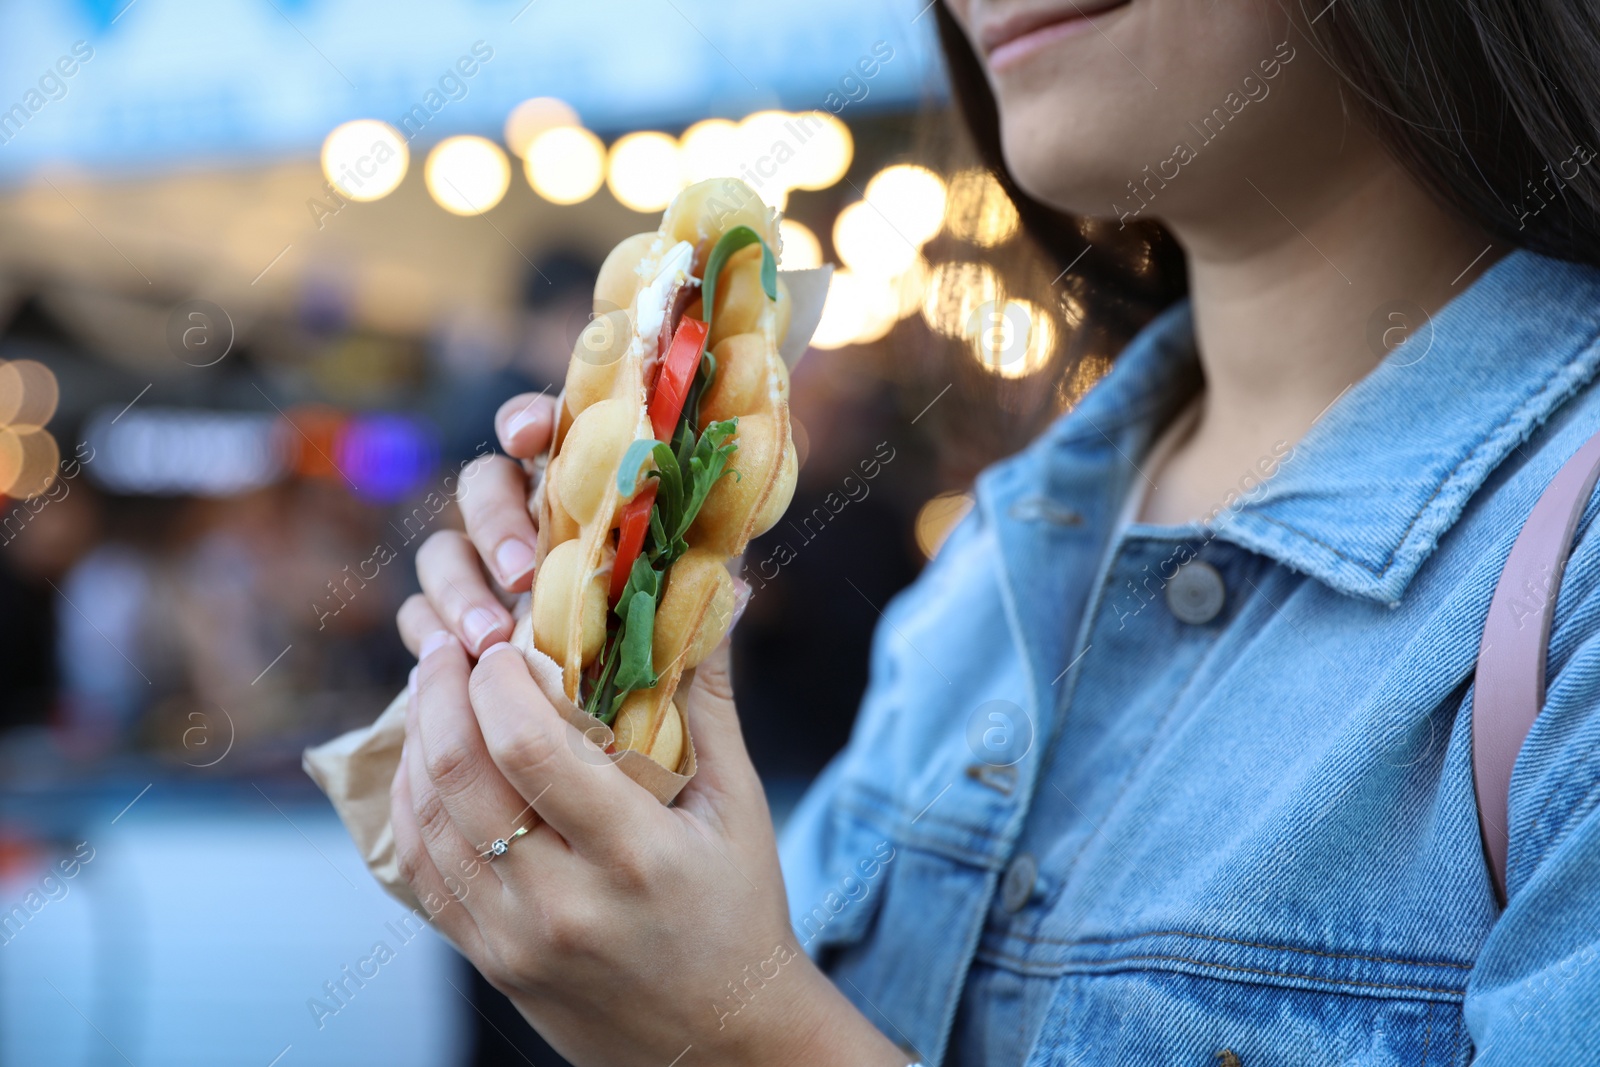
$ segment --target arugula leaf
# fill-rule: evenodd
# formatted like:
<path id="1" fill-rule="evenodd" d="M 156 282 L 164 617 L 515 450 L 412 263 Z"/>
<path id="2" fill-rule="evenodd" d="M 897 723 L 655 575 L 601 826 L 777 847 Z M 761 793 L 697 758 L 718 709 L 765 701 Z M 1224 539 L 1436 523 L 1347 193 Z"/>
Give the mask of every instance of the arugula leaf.
<path id="1" fill-rule="evenodd" d="M 629 578 L 614 609 L 619 619 L 628 620 L 631 601 L 636 596 L 643 595 L 653 601 L 659 596 L 662 574 L 650 566 L 641 554 L 634 562 Z"/>
<path id="2" fill-rule="evenodd" d="M 621 636 L 620 629 L 609 636 L 603 648 L 599 659 L 600 673 L 594 680 L 585 703 L 585 711 L 609 725 L 614 715 L 602 714 L 612 703 L 611 694 L 614 690 L 614 677 L 618 660 L 615 652 Z"/>
<path id="3" fill-rule="evenodd" d="M 691 384 L 685 403 L 680 431 L 686 427 L 691 430 L 700 424 L 700 402 L 704 395 L 710 388 L 717 372 L 717 364 L 714 356 L 709 349 L 702 351 L 701 360 Z"/>
<path id="4" fill-rule="evenodd" d="M 709 255 L 705 268 L 702 286 L 702 305 L 709 325 L 714 311 L 714 299 L 717 282 L 723 266 L 728 258 L 750 244 L 759 242 L 762 249 L 762 262 L 760 276 L 763 290 L 771 301 L 777 298 L 777 267 L 776 258 L 763 238 L 753 229 L 746 225 L 739 225 L 729 230 L 719 239 Z"/>
<path id="5" fill-rule="evenodd" d="M 653 688 L 659 680 L 652 663 L 654 617 L 661 589 L 662 573 L 654 569 L 646 557 L 642 555 L 636 559 L 627 584 L 615 610 L 622 622 L 616 647 L 613 649 L 615 694 L 605 712 L 604 719 L 609 725 L 627 694 L 635 690 Z"/>
<path id="6" fill-rule="evenodd" d="M 677 534 L 679 538 L 686 534 L 714 485 L 727 472 L 727 466 L 739 446 L 730 440 L 737 432 L 737 417 L 710 424 L 694 444 L 689 466 L 690 491 L 683 505 L 683 516 Z"/>

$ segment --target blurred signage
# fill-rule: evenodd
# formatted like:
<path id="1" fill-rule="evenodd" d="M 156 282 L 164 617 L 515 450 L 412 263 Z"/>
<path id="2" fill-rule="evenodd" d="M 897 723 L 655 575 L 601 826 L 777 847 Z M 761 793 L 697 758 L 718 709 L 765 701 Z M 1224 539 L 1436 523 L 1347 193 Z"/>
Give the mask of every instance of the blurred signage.
<path id="1" fill-rule="evenodd" d="M 106 490 L 129 495 L 224 497 L 262 488 L 291 474 L 345 483 L 358 497 L 385 504 L 402 498 L 419 486 L 439 462 L 436 435 L 428 425 L 407 416 L 378 412 L 349 416 L 332 408 L 298 407 L 286 415 L 152 407 L 118 412 L 113 406 L 99 410 L 89 421 L 85 440 L 96 458 L 91 477 Z"/>
<path id="2" fill-rule="evenodd" d="M 771 0 L 729 4 L 705 0 L 610 0 L 602 5 L 522 0 L 73 0 L 56 4 L 0 5 L 0 113 L 0 179 L 23 177 L 45 164 L 139 170 L 315 153 L 331 129 L 353 118 L 376 118 L 397 126 L 426 112 L 420 138 L 430 143 L 456 132 L 478 132 L 498 139 L 505 117 L 518 102 L 534 96 L 557 96 L 572 104 L 584 126 L 607 133 L 650 127 L 675 128 L 711 114 L 737 117 L 761 107 L 824 108 L 830 98 L 858 100 L 862 107 L 905 106 L 939 83 L 927 0 L 813 0 L 805 5 Z M 863 52 L 881 39 L 901 57 L 874 79 L 867 95 L 853 69 Z M 463 76 L 457 62 L 471 55 L 472 77 Z"/>

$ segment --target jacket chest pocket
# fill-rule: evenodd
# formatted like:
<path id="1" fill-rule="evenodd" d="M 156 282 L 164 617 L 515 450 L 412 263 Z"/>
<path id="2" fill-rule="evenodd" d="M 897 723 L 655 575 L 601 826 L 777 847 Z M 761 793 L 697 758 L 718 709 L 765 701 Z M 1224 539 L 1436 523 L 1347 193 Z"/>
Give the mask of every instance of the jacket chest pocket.
<path id="1" fill-rule="evenodd" d="M 1137 970 L 1098 974 L 1063 974 L 1030 1064 L 1080 1067 L 1132 1063 L 1191 1065 L 1195 1067 L 1451 1067 L 1465 1063 L 1470 1049 L 1459 1002 L 1331 993 L 1251 980 L 1254 976 L 1225 979 L 1173 971 Z"/>

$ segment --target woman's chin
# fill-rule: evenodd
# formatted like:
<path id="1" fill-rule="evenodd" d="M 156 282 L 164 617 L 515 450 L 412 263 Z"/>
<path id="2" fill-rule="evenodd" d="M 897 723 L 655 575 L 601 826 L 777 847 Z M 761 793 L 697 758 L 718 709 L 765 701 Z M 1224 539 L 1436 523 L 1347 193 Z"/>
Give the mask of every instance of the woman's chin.
<path id="1" fill-rule="evenodd" d="M 1138 170 L 1118 166 L 1116 160 L 1097 160 L 1085 151 L 1074 151 L 1070 145 L 1051 145 L 1035 140 L 1028 144 L 1015 146 L 1008 140 L 1003 148 L 1008 169 L 1021 190 L 1034 200 L 1065 214 L 1110 218 L 1115 212 L 1114 206 L 1119 195 L 1127 196 L 1126 183 Z"/>

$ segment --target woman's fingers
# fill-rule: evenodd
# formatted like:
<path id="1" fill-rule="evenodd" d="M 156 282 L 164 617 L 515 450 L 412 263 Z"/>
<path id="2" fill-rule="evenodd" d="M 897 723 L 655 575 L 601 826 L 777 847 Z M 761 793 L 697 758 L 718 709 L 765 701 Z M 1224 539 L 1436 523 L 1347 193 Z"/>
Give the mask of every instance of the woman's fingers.
<path id="1" fill-rule="evenodd" d="M 542 394 L 521 394 L 504 403 L 496 414 L 495 425 L 500 444 L 507 454 L 518 459 L 531 459 L 548 450 L 553 425 L 556 399 Z"/>
<path id="2" fill-rule="evenodd" d="M 716 807 L 729 804 L 747 809 L 761 804 L 762 790 L 759 777 L 748 755 L 733 697 L 728 640 L 724 640 L 698 667 L 685 699 L 685 707 L 688 731 L 695 741 L 698 768 L 696 776 L 679 803 L 693 808 L 703 803 Z"/>
<path id="3" fill-rule="evenodd" d="M 510 613 L 489 588 L 476 552 L 465 536 L 455 530 L 443 530 L 431 535 L 417 553 L 417 571 L 424 594 L 439 620 L 475 655 L 490 644 L 509 638 L 513 623 Z"/>
<path id="4" fill-rule="evenodd" d="M 414 656 L 420 659 L 422 645 L 429 635 L 448 629 L 423 594 L 418 593 L 406 598 L 397 614 L 396 621 L 404 646 Z"/>
<path id="5" fill-rule="evenodd" d="M 478 855 L 495 839 L 509 838 L 518 827 L 531 827 L 537 816 L 491 760 L 468 698 L 469 666 L 465 654 L 450 636 L 442 632 L 429 639 L 418 667 L 415 732 L 421 743 L 422 765 L 451 822 Z M 492 872 L 486 878 L 498 882 Z"/>
<path id="6" fill-rule="evenodd" d="M 463 904 L 485 879 L 479 846 L 458 826 L 445 802 L 445 794 L 435 782 L 420 730 L 424 706 L 448 699 L 449 669 L 441 670 L 442 661 L 457 660 L 462 666 L 456 683 L 462 684 L 465 671 L 465 655 L 451 636 L 442 633 L 428 642 L 415 674 L 416 681 L 406 719 L 406 769 L 414 819 L 423 846 L 435 869 L 440 873 L 447 891 Z M 459 779 L 450 782 L 452 790 L 459 789 Z M 488 880 L 495 884 L 499 880 L 490 873 Z M 431 671 L 423 665 L 434 663 Z"/>
<path id="7" fill-rule="evenodd" d="M 399 873 L 421 904 L 426 915 L 459 949 L 474 957 L 485 948 L 480 932 L 471 916 L 459 905 L 471 888 L 459 879 L 442 873 L 427 850 L 416 818 L 414 798 L 411 790 L 413 745 L 409 740 L 402 748 L 401 759 L 391 786 L 391 826 L 393 831 Z M 413 696 L 408 720 L 414 716 L 416 702 Z"/>
<path id="8" fill-rule="evenodd" d="M 510 783 L 577 852 L 599 859 L 630 849 L 664 810 L 658 802 L 595 750 L 572 725 L 566 722 L 537 688 L 520 653 L 504 643 L 486 650 L 472 672 L 469 696 L 491 758 Z"/>
<path id="9" fill-rule="evenodd" d="M 468 534 L 482 559 L 488 562 L 501 586 L 509 592 L 524 592 L 531 586 L 534 563 L 535 530 L 527 507 L 528 481 L 520 465 L 503 456 L 489 456 L 473 462 L 461 479 L 458 499 Z"/>

